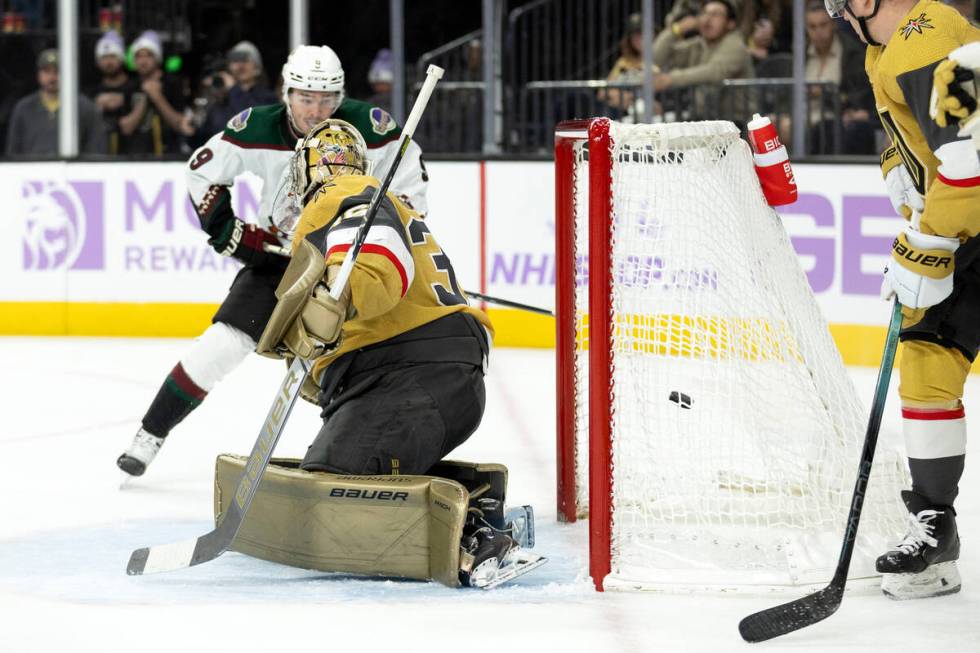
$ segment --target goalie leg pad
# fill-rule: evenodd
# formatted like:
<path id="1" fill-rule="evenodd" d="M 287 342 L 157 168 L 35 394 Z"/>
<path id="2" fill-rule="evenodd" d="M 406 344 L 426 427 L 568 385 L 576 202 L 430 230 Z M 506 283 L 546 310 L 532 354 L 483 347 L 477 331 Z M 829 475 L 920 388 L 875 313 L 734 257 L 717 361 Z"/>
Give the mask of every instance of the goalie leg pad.
<path id="1" fill-rule="evenodd" d="M 307 569 L 436 581 L 452 587 L 459 586 L 460 544 L 470 493 L 458 482 L 433 476 L 351 476 L 299 470 L 299 460 L 276 460 L 269 465 L 231 549 L 262 559 Z M 232 500 L 247 459 L 243 456 L 219 455 L 216 465 L 214 506 L 216 524 Z"/>

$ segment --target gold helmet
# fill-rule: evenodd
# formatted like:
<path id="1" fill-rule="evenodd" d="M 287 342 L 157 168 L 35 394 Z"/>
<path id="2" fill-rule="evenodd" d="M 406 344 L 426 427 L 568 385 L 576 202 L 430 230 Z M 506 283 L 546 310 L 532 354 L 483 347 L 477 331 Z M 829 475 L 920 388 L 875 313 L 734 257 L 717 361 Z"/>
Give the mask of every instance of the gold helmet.
<path id="1" fill-rule="evenodd" d="M 306 203 L 313 192 L 332 178 L 340 175 L 369 174 L 365 141 L 356 128 L 348 122 L 337 119 L 327 119 L 313 128 L 306 137 L 299 141 L 291 161 L 292 192 L 301 205 Z"/>

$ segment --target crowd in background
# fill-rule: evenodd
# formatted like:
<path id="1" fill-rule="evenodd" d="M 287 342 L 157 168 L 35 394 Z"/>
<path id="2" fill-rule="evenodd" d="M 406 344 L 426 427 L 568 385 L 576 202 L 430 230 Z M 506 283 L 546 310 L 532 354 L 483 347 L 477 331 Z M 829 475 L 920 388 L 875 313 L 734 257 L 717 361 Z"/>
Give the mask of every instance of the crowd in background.
<path id="1" fill-rule="evenodd" d="M 789 141 L 792 128 L 787 102 L 765 102 L 761 83 L 747 85 L 727 98 L 708 94 L 709 87 L 727 80 L 752 80 L 792 78 L 792 0 L 761 0 L 745 2 L 741 0 L 676 0 L 653 44 L 654 90 L 662 96 L 654 113 L 670 116 L 673 102 L 696 107 L 712 107 L 726 115 L 711 115 L 745 120 L 749 111 L 771 109 L 784 140 Z M 848 26 L 829 17 L 822 0 L 808 0 L 805 6 L 807 109 L 808 153 L 877 154 L 882 136 L 872 91 L 864 69 L 865 46 Z M 609 73 L 607 81 L 641 84 L 643 76 L 641 15 L 633 14 L 620 43 L 620 54 Z M 639 116 L 641 107 L 635 92 L 610 87 L 598 93 L 614 118 Z M 975 14 L 975 0 L 956 0 L 948 2 L 970 21 Z M 671 89 L 702 87 L 680 100 L 672 97 Z M 840 126 L 839 143 L 830 142 L 837 120 Z M 710 109 L 701 109 L 700 116 L 709 117 Z M 782 97 L 787 98 L 789 89 L 787 84 Z"/>
<path id="2" fill-rule="evenodd" d="M 267 65 L 259 48 L 250 41 L 242 40 L 225 52 L 208 54 L 192 77 L 167 65 L 161 34 L 151 30 L 141 32 L 127 45 L 117 31 L 105 29 L 91 53 L 82 52 L 79 67 L 97 69 L 96 82 L 83 85 L 78 108 L 80 153 L 136 158 L 184 156 L 224 127 L 230 118 L 251 106 L 277 102 L 280 98 L 279 61 Z M 654 113 L 664 119 L 729 118 L 743 123 L 755 110 L 770 114 L 787 143 L 793 131 L 790 101 L 792 69 L 793 0 L 675 0 L 656 27 L 653 47 L 655 102 Z M 864 46 L 849 27 L 828 17 L 822 0 L 805 1 L 807 109 L 806 141 L 808 153 L 875 154 L 883 141 L 864 67 Z M 0 122 L 6 122 L 5 152 L 8 157 L 44 157 L 57 155 L 59 94 L 58 51 L 47 49 L 36 58 L 37 90 L 0 112 Z M 638 85 L 643 81 L 641 15 L 630 15 L 606 80 L 620 85 L 589 92 L 590 111 L 624 120 L 638 120 L 644 114 Z M 390 110 L 394 67 L 390 50 L 376 52 L 340 52 L 346 68 L 349 61 L 372 60 L 367 75 L 371 95 L 362 99 Z M 479 38 L 472 40 L 473 63 L 464 79 L 482 80 Z M 568 96 L 554 101 L 554 120 L 577 117 Z M 976 0 L 948 0 L 969 20 L 976 15 Z M 470 137 L 458 142 L 480 149 L 479 131 L 465 125 L 459 129 Z M 465 113 L 476 117 L 482 109 L 481 97 L 474 93 Z M 457 108 L 465 104 L 457 94 Z M 724 81 L 730 88 L 717 90 Z"/>
<path id="3" fill-rule="evenodd" d="M 110 29 L 99 39 L 94 49 L 94 63 L 98 70 L 98 83 L 82 89 L 79 99 L 79 149 L 82 154 L 113 155 L 134 158 L 187 154 L 225 127 L 232 117 L 251 107 L 279 102 L 281 93 L 281 80 L 276 66 L 271 86 L 260 50 L 250 41 L 241 41 L 222 56 L 210 56 L 197 83 L 164 69 L 164 50 L 159 35 L 151 30 L 139 34 L 127 48 L 122 37 Z M 56 49 L 45 49 L 37 59 L 37 91 L 19 100 L 14 106 L 7 123 L 6 154 L 10 157 L 53 157 L 58 153 L 59 55 Z M 382 50 L 377 55 L 368 75 L 373 94 L 369 101 L 388 108 L 393 77 L 390 50 Z"/>

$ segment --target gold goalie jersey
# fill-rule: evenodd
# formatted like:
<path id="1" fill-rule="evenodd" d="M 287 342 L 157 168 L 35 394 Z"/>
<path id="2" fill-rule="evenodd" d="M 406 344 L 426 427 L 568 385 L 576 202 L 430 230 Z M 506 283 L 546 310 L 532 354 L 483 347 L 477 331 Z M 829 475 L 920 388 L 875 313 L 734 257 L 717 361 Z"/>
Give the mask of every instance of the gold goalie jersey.
<path id="1" fill-rule="evenodd" d="M 921 0 L 901 21 L 898 30 L 884 46 L 867 47 L 866 68 L 871 82 L 882 123 L 893 144 L 882 154 L 881 163 L 884 174 L 900 163 L 904 163 L 925 203 L 919 227 L 923 233 L 964 239 L 976 235 L 980 229 L 980 165 L 976 149 L 970 139 L 959 138 L 956 125 L 941 129 L 929 117 L 929 106 L 935 68 L 952 50 L 966 43 L 980 40 L 980 32 L 951 8 L 933 0 Z"/>
<path id="2" fill-rule="evenodd" d="M 390 193 L 382 202 L 350 276 L 350 284 L 355 316 L 344 324 L 342 345 L 331 353 L 316 360 L 313 371 L 315 379 L 327 365 L 342 354 L 391 338 L 455 312 L 464 311 L 474 316 L 492 336 L 492 325 L 484 313 L 468 306 L 467 298 L 459 286 L 451 262 L 418 214 Z M 324 254 L 328 265 L 340 265 L 352 245 L 374 191 L 381 184 L 373 177 L 353 175 L 337 177 L 322 186 L 303 210 L 293 240 L 293 251 L 301 239 L 306 239 Z"/>

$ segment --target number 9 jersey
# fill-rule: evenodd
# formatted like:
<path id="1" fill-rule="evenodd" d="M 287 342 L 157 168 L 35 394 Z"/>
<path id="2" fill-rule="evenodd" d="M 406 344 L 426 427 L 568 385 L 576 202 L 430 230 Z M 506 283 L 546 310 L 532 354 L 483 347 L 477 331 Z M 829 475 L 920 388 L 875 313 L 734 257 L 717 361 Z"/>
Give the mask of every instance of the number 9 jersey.
<path id="1" fill-rule="evenodd" d="M 389 192 L 382 202 L 350 276 L 350 285 L 355 316 L 344 324 L 341 347 L 316 360 L 313 371 L 315 379 L 334 360 L 345 353 L 387 340 L 451 314 L 465 311 L 486 329 L 489 342 L 493 332 L 491 322 L 482 311 L 470 307 L 450 261 L 421 217 Z M 351 175 L 337 177 L 322 186 L 303 210 L 293 238 L 293 250 L 304 237 L 326 257 L 328 266 L 341 264 L 352 245 L 374 192 L 381 184 L 370 176 Z"/>

